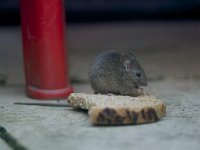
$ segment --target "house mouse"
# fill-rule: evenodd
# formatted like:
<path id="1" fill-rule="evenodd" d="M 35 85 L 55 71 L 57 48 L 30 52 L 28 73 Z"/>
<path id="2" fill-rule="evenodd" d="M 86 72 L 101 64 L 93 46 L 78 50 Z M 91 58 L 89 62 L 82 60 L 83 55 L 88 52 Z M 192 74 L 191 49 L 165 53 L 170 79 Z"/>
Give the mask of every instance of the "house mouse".
<path id="1" fill-rule="evenodd" d="M 132 53 L 122 54 L 117 51 L 113 50 L 108 50 L 110 51 L 103 52 L 98 55 L 94 60 L 91 65 L 89 71 L 89 78 L 91 85 L 93 89 L 96 94 L 113 94 L 120 95 L 137 96 L 145 94 L 144 93 L 144 89 L 139 87 L 142 86 L 147 86 L 147 81 L 145 73 L 135 56 Z"/>

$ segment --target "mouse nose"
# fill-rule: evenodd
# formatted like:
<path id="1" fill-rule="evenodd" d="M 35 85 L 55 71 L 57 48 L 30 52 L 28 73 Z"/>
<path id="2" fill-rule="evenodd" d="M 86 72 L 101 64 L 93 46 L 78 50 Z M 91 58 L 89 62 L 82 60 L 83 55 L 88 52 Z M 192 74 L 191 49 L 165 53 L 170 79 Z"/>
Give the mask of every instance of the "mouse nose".
<path id="1" fill-rule="evenodd" d="M 140 82 L 140 85 L 143 86 L 147 86 L 148 85 L 147 80 Z"/>

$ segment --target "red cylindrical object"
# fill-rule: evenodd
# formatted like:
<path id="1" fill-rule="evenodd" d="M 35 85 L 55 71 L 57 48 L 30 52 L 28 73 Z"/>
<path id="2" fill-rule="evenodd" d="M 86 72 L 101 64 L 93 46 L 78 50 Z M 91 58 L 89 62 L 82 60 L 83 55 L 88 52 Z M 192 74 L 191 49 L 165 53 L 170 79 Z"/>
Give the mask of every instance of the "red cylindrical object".
<path id="1" fill-rule="evenodd" d="M 73 90 L 69 84 L 68 78 L 68 74 L 66 71 L 67 65 L 65 60 L 64 43 L 64 21 L 62 0 L 21 0 L 21 20 L 22 28 L 23 48 L 24 60 L 26 83 L 26 91 L 28 96 L 35 99 L 62 99 L 67 97 Z"/>

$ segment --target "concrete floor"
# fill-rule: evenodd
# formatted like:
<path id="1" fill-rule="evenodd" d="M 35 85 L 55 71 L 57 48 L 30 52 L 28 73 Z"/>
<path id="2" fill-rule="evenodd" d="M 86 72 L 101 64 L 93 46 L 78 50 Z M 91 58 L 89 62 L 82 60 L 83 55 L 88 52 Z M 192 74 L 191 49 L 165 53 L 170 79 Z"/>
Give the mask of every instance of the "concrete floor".
<path id="1" fill-rule="evenodd" d="M 200 73 L 199 65 L 200 47 L 199 37 L 200 31 L 200 22 L 134 22 L 126 23 L 69 25 L 68 30 L 68 42 L 70 69 L 70 78 L 74 87 L 76 92 L 86 92 L 91 93 L 92 91 L 88 83 L 87 74 L 88 67 L 90 62 L 95 55 L 101 51 L 114 48 L 123 51 L 133 50 L 140 61 L 146 72 L 149 79 L 149 85 L 146 90 L 163 100 L 167 106 L 167 116 L 160 121 L 156 123 L 132 126 L 102 127 L 91 126 L 86 112 L 76 111 L 69 107 L 30 106 L 18 105 L 13 104 L 16 102 L 40 102 L 26 97 L 24 91 L 24 81 L 20 34 L 20 27 L 12 27 L 0 28 L 0 125 L 5 127 L 21 144 L 31 150 L 56 150 L 73 149 L 77 150 L 86 149 L 125 149 L 130 150 L 135 149 L 170 150 L 195 150 L 199 149 L 200 143 Z M 11 150 L 0 138 L 0 150 Z M 66 106 L 66 100 L 62 101 L 48 101 L 45 103 L 58 103 Z"/>

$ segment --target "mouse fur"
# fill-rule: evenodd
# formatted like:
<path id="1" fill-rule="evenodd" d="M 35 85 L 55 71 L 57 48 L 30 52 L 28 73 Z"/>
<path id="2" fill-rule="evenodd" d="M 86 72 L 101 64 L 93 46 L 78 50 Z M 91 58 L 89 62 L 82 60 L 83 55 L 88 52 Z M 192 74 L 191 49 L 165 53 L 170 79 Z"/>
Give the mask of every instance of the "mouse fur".
<path id="1" fill-rule="evenodd" d="M 123 95 L 134 96 L 138 96 L 143 94 L 143 89 L 139 87 L 142 86 L 147 86 L 147 81 L 145 73 L 143 69 L 139 63 L 136 58 L 132 53 L 122 54 L 117 51 L 113 50 L 108 50 L 110 51 L 103 52 L 98 55 L 94 60 L 91 65 L 89 71 L 89 79 L 92 87 L 95 93 L 106 94 L 110 93 L 111 94 Z"/>

